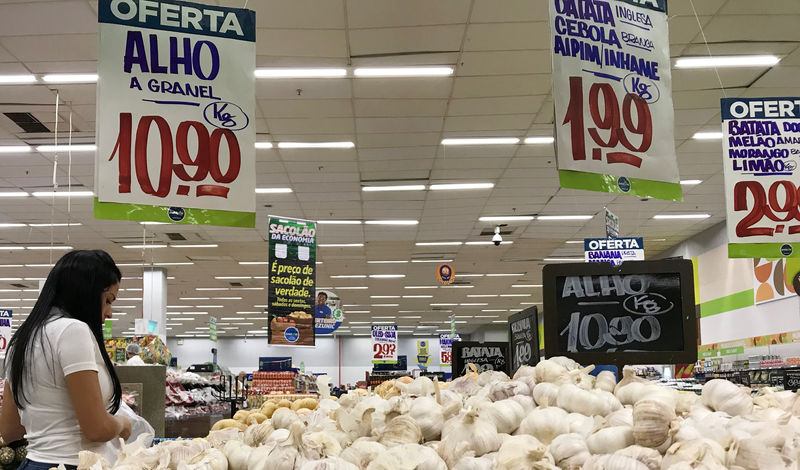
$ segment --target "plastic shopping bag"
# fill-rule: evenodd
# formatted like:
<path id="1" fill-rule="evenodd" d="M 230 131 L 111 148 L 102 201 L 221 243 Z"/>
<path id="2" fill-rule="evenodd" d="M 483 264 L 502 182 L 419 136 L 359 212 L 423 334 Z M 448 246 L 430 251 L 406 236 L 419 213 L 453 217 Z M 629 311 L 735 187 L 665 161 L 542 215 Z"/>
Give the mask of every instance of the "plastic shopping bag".
<path id="1" fill-rule="evenodd" d="M 151 446 L 155 433 L 154 429 L 145 419 L 138 415 L 126 404 L 122 402 L 116 416 L 125 416 L 131 422 L 131 434 L 128 440 L 124 442 L 121 438 L 114 439 L 105 443 L 93 443 L 86 449 L 102 456 L 113 466 L 116 462 L 124 444 L 130 445 L 136 443 L 137 447 L 147 448 Z"/>

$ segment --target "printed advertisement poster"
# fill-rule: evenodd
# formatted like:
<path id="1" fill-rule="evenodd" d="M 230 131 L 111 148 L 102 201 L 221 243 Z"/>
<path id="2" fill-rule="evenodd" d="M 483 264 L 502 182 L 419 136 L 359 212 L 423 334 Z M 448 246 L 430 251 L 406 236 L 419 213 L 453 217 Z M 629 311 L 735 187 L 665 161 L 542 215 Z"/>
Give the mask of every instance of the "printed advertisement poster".
<path id="1" fill-rule="evenodd" d="M 460 341 L 460 335 L 456 334 L 455 335 L 447 334 L 439 334 L 440 354 L 440 366 L 450 366 L 452 361 L 452 345 L 454 341 Z"/>
<path id="2" fill-rule="evenodd" d="M 316 290 L 316 302 L 314 312 L 315 331 L 316 335 L 330 334 L 340 327 L 344 319 L 344 315 L 341 306 L 341 300 L 337 294 L 331 291 L 325 290 Z"/>
<path id="3" fill-rule="evenodd" d="M 415 364 L 422 370 L 427 370 L 431 364 L 434 358 L 430 355 L 429 348 L 429 344 L 430 344 L 428 340 L 417 340 L 417 353 L 414 360 Z"/>
<path id="4" fill-rule="evenodd" d="M 723 159 L 727 210 L 728 254 L 730 258 L 777 258 L 800 257 L 800 171 L 797 166 L 800 161 L 800 97 L 778 97 L 774 98 L 740 98 L 722 99 Z"/>
<path id="5" fill-rule="evenodd" d="M 268 296 L 268 340 L 270 344 L 301 346 L 315 346 L 315 331 L 314 316 L 315 308 L 316 230 L 314 222 L 302 220 L 269 216 L 269 246 L 268 265 L 269 273 Z"/>
<path id="6" fill-rule="evenodd" d="M 621 264 L 625 261 L 645 260 L 643 242 L 643 238 L 637 237 L 635 238 L 622 238 L 606 239 L 602 238 L 584 239 L 585 262 L 592 263 L 605 262 L 617 266 Z"/>
<path id="7" fill-rule="evenodd" d="M 12 328 L 11 324 L 12 316 L 12 310 L 0 310 L 0 351 L 5 351 L 11 339 L 12 335 Z"/>
<path id="8" fill-rule="evenodd" d="M 398 362 L 397 339 L 397 325 L 372 325 L 372 364 L 394 364 Z"/>
<path id="9" fill-rule="evenodd" d="M 549 0 L 557 157 L 561 187 L 675 200 L 682 200 L 674 141 L 674 116 L 671 89 L 670 59 L 666 0 Z"/>
<path id="10" fill-rule="evenodd" d="M 209 339 L 213 342 L 217 342 L 217 321 L 215 317 L 210 317 L 209 324 Z"/>
<path id="11" fill-rule="evenodd" d="M 113 335 L 113 323 L 111 319 L 107 319 L 104 321 L 103 330 L 103 336 L 104 340 L 112 339 Z"/>
<path id="12" fill-rule="evenodd" d="M 253 227 L 255 219 L 255 11 L 176 1 L 100 0 L 98 4 L 99 35 L 97 99 L 97 144 L 95 180 L 95 217 L 104 219 L 147 220 L 175 223 Z"/>
<path id="13" fill-rule="evenodd" d="M 792 282 L 791 276 L 788 272 L 787 264 L 783 258 L 777 259 L 766 259 L 758 258 L 753 260 L 754 296 L 754 301 L 756 305 L 766 302 L 783 299 L 794 296 L 796 292 Z"/>

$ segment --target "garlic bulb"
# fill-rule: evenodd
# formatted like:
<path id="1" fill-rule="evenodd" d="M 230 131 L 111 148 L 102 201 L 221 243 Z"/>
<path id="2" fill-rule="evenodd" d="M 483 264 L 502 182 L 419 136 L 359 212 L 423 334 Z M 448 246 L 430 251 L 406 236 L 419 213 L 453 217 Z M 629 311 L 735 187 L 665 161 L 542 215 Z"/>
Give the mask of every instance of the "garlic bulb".
<path id="1" fill-rule="evenodd" d="M 517 403 L 522 407 L 524 411 L 524 415 L 526 415 L 532 411 L 536 408 L 536 404 L 531 396 L 523 395 L 516 395 L 509 399 Z"/>
<path id="2" fill-rule="evenodd" d="M 448 467 L 435 451 L 427 447 L 415 444 L 406 444 L 392 448 L 376 457 L 367 467 L 367 470 L 447 470 Z"/>
<path id="3" fill-rule="evenodd" d="M 773 448 L 767 447 L 759 440 L 754 438 L 744 439 L 738 441 L 738 450 L 736 454 L 734 463 L 746 469 L 784 469 L 790 463 L 789 459 L 785 460 L 779 451 Z"/>
<path id="4" fill-rule="evenodd" d="M 565 384 L 560 387 L 556 400 L 557 406 L 569 412 L 581 413 L 587 416 L 604 416 L 610 413 L 613 406 L 618 410 L 621 406 L 612 395 L 607 392 L 599 391 L 595 393 L 589 391 L 572 384 Z M 610 395 L 610 401 L 605 395 Z"/>
<path id="5" fill-rule="evenodd" d="M 345 448 L 341 453 L 339 457 L 355 465 L 361 470 L 365 470 L 370 462 L 387 450 L 385 446 L 377 442 L 364 438 L 356 440 L 351 446 Z"/>
<path id="6" fill-rule="evenodd" d="M 678 397 L 676 405 L 675 411 L 680 414 L 684 414 L 690 412 L 692 408 L 700 399 L 698 395 L 693 392 L 678 392 Z"/>
<path id="7" fill-rule="evenodd" d="M 504 442 L 499 449 L 495 458 L 495 470 L 536 469 L 552 469 L 554 464 L 553 458 L 548 452 L 548 448 L 535 438 L 529 435 L 520 435 L 511 437 Z"/>
<path id="8" fill-rule="evenodd" d="M 491 400 L 496 401 L 504 400 L 517 395 L 526 395 L 530 396 L 532 392 L 529 386 L 525 382 L 519 381 L 506 381 L 504 382 L 496 382 L 489 385 L 489 391 L 488 396 Z"/>
<path id="9" fill-rule="evenodd" d="M 495 424 L 498 433 L 504 433 L 509 434 L 515 431 L 519 428 L 521 422 L 525 415 L 525 411 L 523 407 L 514 400 L 503 400 L 487 404 L 478 408 L 479 416 L 487 418 Z"/>
<path id="10" fill-rule="evenodd" d="M 317 458 L 334 457 L 339 456 L 342 450 L 341 446 L 334 436 L 326 432 L 306 432 L 302 437 L 302 441 L 304 449 L 311 458 Z"/>
<path id="11" fill-rule="evenodd" d="M 480 457 L 476 457 L 469 455 L 462 457 L 455 465 L 451 467 L 451 470 L 494 470 L 494 455 L 497 453 L 491 453 Z"/>
<path id="12" fill-rule="evenodd" d="M 540 384 L 544 382 L 560 385 L 569 381 L 568 370 L 552 358 L 551 359 L 541 360 L 535 367 L 535 376 L 537 384 Z"/>
<path id="13" fill-rule="evenodd" d="M 288 408 L 278 408 L 273 414 L 270 420 L 272 426 L 276 429 L 289 429 L 292 423 L 301 421 L 299 417 L 295 412 Z"/>
<path id="14" fill-rule="evenodd" d="M 633 426 L 633 407 L 625 407 L 613 412 L 606 417 L 606 421 L 609 426 Z"/>
<path id="15" fill-rule="evenodd" d="M 630 457 L 642 463 L 650 470 L 661 470 L 662 456 L 658 450 L 651 448 L 634 445 L 618 451 L 614 454 Z"/>
<path id="16" fill-rule="evenodd" d="M 422 440 L 422 432 L 420 427 L 412 417 L 406 415 L 402 415 L 392 419 L 379 436 L 378 442 L 388 447 L 392 447 L 405 444 L 418 443 Z"/>
<path id="17" fill-rule="evenodd" d="M 271 422 L 267 421 L 260 424 L 248 426 L 244 433 L 242 439 L 245 444 L 252 447 L 256 447 L 265 443 L 270 434 L 274 431 Z"/>
<path id="18" fill-rule="evenodd" d="M 501 438 L 493 422 L 479 416 L 477 411 L 471 410 L 448 421 L 443 427 L 442 436 L 439 452 L 447 463 L 453 465 L 465 452 L 472 451 L 474 455 L 479 457 L 487 453 L 497 451 L 501 444 Z"/>
<path id="19" fill-rule="evenodd" d="M 743 415 L 750 414 L 753 410 L 753 401 L 745 391 L 732 383 L 725 380 L 715 379 L 706 383 L 703 387 L 701 396 L 704 404 L 716 411 L 722 411 L 732 416 Z"/>
<path id="20" fill-rule="evenodd" d="M 587 460 L 582 468 L 585 470 L 648 470 L 648 467 L 642 463 L 628 456 L 616 454 L 610 455 L 597 455 L 593 456 Z"/>
<path id="21" fill-rule="evenodd" d="M 608 370 L 600 371 L 596 377 L 595 384 L 595 389 L 601 390 L 613 393 L 617 383 L 616 378 L 614 373 Z"/>
<path id="22" fill-rule="evenodd" d="M 569 423 L 567 417 L 567 412 L 560 408 L 551 407 L 545 408 L 538 408 L 527 415 L 520 425 L 517 434 L 528 434 L 535 437 L 544 444 L 550 444 L 555 437 L 562 434 L 566 434 L 570 432 Z"/>
<path id="23" fill-rule="evenodd" d="M 78 455 L 78 470 L 109 470 L 110 468 L 109 462 L 102 456 L 96 453 L 88 451 L 80 451 Z"/>
<path id="24" fill-rule="evenodd" d="M 336 457 L 307 461 L 299 467 L 299 470 L 359 470 L 359 468 L 351 463 Z"/>
<path id="25" fill-rule="evenodd" d="M 536 372 L 535 367 L 527 365 L 521 365 L 514 374 L 513 377 L 514 380 L 518 380 L 522 377 L 536 377 Z"/>
<path id="26" fill-rule="evenodd" d="M 225 445 L 222 450 L 223 453 L 228 460 L 228 466 L 229 470 L 247 470 L 248 460 L 253 449 L 254 448 L 244 444 L 238 440 L 229 440 Z"/>
<path id="27" fill-rule="evenodd" d="M 616 395 L 621 388 L 626 386 L 632 383 L 646 383 L 647 381 L 642 378 L 637 376 L 632 368 L 625 367 L 622 372 L 623 377 L 617 384 L 613 392 Z"/>
<path id="28" fill-rule="evenodd" d="M 212 448 L 203 451 L 187 463 L 182 463 L 178 466 L 178 470 L 227 470 L 228 466 L 228 460 L 222 452 L 216 449 Z"/>
<path id="29" fill-rule="evenodd" d="M 412 381 L 410 384 L 404 384 L 399 382 L 394 385 L 405 394 L 415 396 L 426 396 L 434 394 L 434 385 L 432 380 L 428 377 L 424 376 L 420 376 Z"/>
<path id="30" fill-rule="evenodd" d="M 590 435 L 586 440 L 588 448 L 592 454 L 611 454 L 619 450 L 634 444 L 633 428 L 625 426 L 615 426 L 601 429 Z"/>
<path id="31" fill-rule="evenodd" d="M 471 395 L 482 388 L 482 387 L 475 378 L 470 377 L 469 375 L 466 375 L 453 380 L 448 387 L 448 390 L 465 395 Z"/>
<path id="32" fill-rule="evenodd" d="M 567 417 L 569 429 L 569 433 L 575 433 L 581 435 L 584 439 L 594 432 L 596 427 L 595 418 L 578 413 L 570 413 Z"/>
<path id="33" fill-rule="evenodd" d="M 661 468 L 666 470 L 679 463 L 684 462 L 688 463 L 694 466 L 704 465 L 710 468 L 714 468 L 726 465 L 728 460 L 726 450 L 718 443 L 710 439 L 702 439 L 695 439 L 697 440 L 677 442 L 670 447 L 664 455 L 662 462 Z"/>
<path id="34" fill-rule="evenodd" d="M 547 382 L 543 382 L 536 385 L 533 390 L 533 397 L 537 405 L 542 406 L 555 406 L 559 392 L 559 385 Z"/>
<path id="35" fill-rule="evenodd" d="M 426 441 L 435 440 L 440 437 L 444 420 L 443 408 L 431 397 L 421 397 L 416 399 L 412 402 L 410 407 L 409 416 L 415 420 L 421 429 L 422 435 Z"/>
<path id="36" fill-rule="evenodd" d="M 563 356 L 555 356 L 547 359 L 552 362 L 560 365 L 569 371 L 582 368 L 579 363 L 570 358 Z"/>
<path id="37" fill-rule="evenodd" d="M 591 455 L 586 444 L 584 435 L 574 433 L 560 435 L 553 439 L 549 447 L 549 451 L 554 459 L 555 463 L 561 468 L 566 469 L 580 468 Z"/>
<path id="38" fill-rule="evenodd" d="M 568 372 L 568 377 L 571 383 L 575 385 L 584 390 L 590 390 L 594 389 L 595 385 L 595 377 L 589 374 L 594 367 L 595 366 L 589 366 L 582 369 L 578 369 L 572 370 Z"/>
<path id="39" fill-rule="evenodd" d="M 664 403 L 660 401 L 645 399 L 637 402 L 633 408 L 633 433 L 636 444 L 641 446 L 648 447 L 657 448 L 665 444 L 676 431 L 678 426 L 674 410 Z"/>
<path id="40" fill-rule="evenodd" d="M 523 383 L 528 386 L 531 391 L 530 395 L 532 396 L 532 392 L 537 384 L 535 376 L 529 375 L 523 376 L 515 377 L 514 381 L 517 382 Z M 532 370 L 536 370 L 532 367 L 528 366 Z"/>
<path id="41" fill-rule="evenodd" d="M 509 378 L 504 372 L 491 370 L 488 370 L 481 373 L 478 377 L 477 381 L 480 386 L 485 386 L 491 383 L 495 382 L 504 381 L 508 381 Z"/>
<path id="42" fill-rule="evenodd" d="M 457 393 L 449 389 L 439 391 L 440 395 L 438 399 L 440 403 L 445 420 L 446 419 L 460 412 L 463 404 L 461 396 Z"/>

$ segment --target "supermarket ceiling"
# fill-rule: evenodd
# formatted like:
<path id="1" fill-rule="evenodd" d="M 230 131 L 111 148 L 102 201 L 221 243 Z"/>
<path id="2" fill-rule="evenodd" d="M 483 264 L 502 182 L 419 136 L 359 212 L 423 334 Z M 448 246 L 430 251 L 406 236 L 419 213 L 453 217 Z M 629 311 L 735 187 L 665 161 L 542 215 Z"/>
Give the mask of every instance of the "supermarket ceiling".
<path id="1" fill-rule="evenodd" d="M 319 231 L 319 243 L 364 245 L 319 248 L 318 286 L 335 288 L 342 298 L 350 325 L 345 334 L 361 334 L 370 317 L 399 323 L 402 332 L 432 332 L 446 326 L 449 313 L 457 314 L 458 330 L 467 333 L 541 301 L 541 268 L 547 258 L 581 257 L 581 245 L 567 242 L 604 234 L 601 214 L 605 205 L 620 217 L 623 234 L 644 236 L 649 257 L 725 219 L 720 140 L 692 140 L 697 131 L 719 131 L 721 88 L 713 69 L 673 70 L 677 151 L 682 179 L 703 182 L 685 186 L 685 202 L 677 203 L 559 189 L 552 143 L 454 147 L 440 145 L 443 138 L 553 136 L 553 112 L 545 0 L 249 0 L 248 7 L 257 10 L 257 67 L 337 67 L 439 65 L 455 67 L 453 76 L 428 78 L 257 79 L 257 133 L 260 142 L 349 141 L 356 145 L 346 149 L 261 149 L 257 151 L 257 187 L 292 189 L 289 193 L 257 195 L 257 229 L 155 225 L 92 219 L 91 196 L 54 200 L 34 196 L 0 199 L 0 304 L 23 316 L 32 307 L 38 281 L 61 252 L 6 249 L 10 246 L 44 246 L 52 243 L 108 250 L 119 263 L 183 263 L 168 267 L 170 312 L 197 312 L 181 323 L 171 314 L 169 335 L 204 333 L 210 314 L 217 317 L 225 335 L 242 335 L 265 327 L 265 265 L 244 263 L 266 261 L 266 215 L 273 214 L 314 219 L 408 219 L 420 222 L 411 226 L 323 225 Z M 776 67 L 719 69 L 728 96 L 795 96 L 800 72 L 800 1 L 696 0 L 695 5 L 713 54 L 774 54 L 782 59 Z M 0 74 L 96 73 L 97 50 L 96 1 L 26 1 L 0 0 Z M 58 131 L 64 137 L 71 116 L 74 144 L 95 142 L 95 84 L 62 84 L 0 85 L 0 146 L 52 144 L 56 121 L 55 97 L 59 95 Z M 0 153 L 0 191 L 52 191 L 53 153 Z M 670 37 L 672 58 L 708 55 L 689 0 L 670 0 Z M 62 153 L 57 170 L 60 190 L 92 191 L 94 152 L 73 152 L 71 164 Z M 116 333 L 131 327 L 141 308 L 141 267 L 124 266 L 124 290 L 116 307 Z M 517 222 L 504 227 L 506 246 L 466 243 L 489 240 L 495 223 L 478 221 L 480 217 L 501 215 L 589 215 L 589 220 Z M 446 183 L 492 183 L 494 188 L 456 191 L 363 192 L 364 185 L 426 185 Z M 457 288 L 436 288 L 433 260 L 452 259 L 458 276 Z M 194 248 L 127 249 L 122 246 L 143 242 L 217 246 Z M 701 212 L 712 216 L 704 220 L 659 221 L 653 215 Z M 241 7 L 245 0 L 220 0 L 218 4 Z M 81 224 L 67 227 L 36 226 L 56 222 Z M 370 278 L 376 274 L 403 274 L 398 278 Z M 454 242 L 447 245 L 417 245 L 428 242 Z"/>

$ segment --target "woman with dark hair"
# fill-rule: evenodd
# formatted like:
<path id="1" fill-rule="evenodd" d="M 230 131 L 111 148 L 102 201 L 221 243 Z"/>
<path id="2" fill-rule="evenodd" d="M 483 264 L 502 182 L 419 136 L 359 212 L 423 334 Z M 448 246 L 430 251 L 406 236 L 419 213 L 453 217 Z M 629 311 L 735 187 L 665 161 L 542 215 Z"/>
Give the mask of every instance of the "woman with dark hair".
<path id="1" fill-rule="evenodd" d="M 121 274 L 111 256 L 100 250 L 80 250 L 67 253 L 57 262 L 47 278 L 37 301 L 28 317 L 10 340 L 5 364 L 6 380 L 3 395 L 4 405 L 0 414 L 0 436 L 8 443 L 25 437 L 28 441 L 27 459 L 20 465 L 20 470 L 45 470 L 63 463 L 69 468 L 77 465 L 79 452 L 91 445 L 130 435 L 131 425 L 127 418 L 113 415 L 118 411 L 122 392 L 119 379 L 104 347 L 101 328 L 104 320 L 111 317 L 111 306 L 117 296 Z"/>

